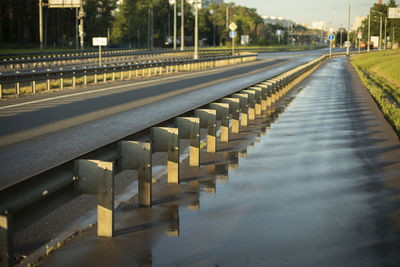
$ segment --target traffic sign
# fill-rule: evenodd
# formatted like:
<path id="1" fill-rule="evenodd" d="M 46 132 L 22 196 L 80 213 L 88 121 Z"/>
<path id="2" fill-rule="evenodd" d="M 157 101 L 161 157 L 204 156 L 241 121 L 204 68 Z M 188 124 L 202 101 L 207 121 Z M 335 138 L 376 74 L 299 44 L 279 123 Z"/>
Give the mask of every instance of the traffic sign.
<path id="1" fill-rule="evenodd" d="M 229 28 L 233 31 L 235 31 L 237 29 L 237 25 L 233 22 L 229 25 Z"/>
<path id="2" fill-rule="evenodd" d="M 336 38 L 335 37 L 332 33 L 331 35 L 328 36 L 330 37 L 328 37 L 330 41 L 332 41 Z"/>
<path id="3" fill-rule="evenodd" d="M 235 38 L 236 36 L 236 32 L 235 31 L 231 31 L 230 34 L 230 38 Z"/>
<path id="4" fill-rule="evenodd" d="M 358 33 L 358 39 L 362 39 L 362 32 L 360 30 Z"/>
<path id="5" fill-rule="evenodd" d="M 345 43 L 345 47 L 350 47 L 351 45 L 350 41 L 346 41 Z"/>
<path id="6" fill-rule="evenodd" d="M 329 27 L 329 31 L 331 34 L 334 33 L 335 29 L 334 27 Z"/>
<path id="7" fill-rule="evenodd" d="M 95 37 L 93 38 L 92 39 L 92 45 L 95 46 L 107 46 L 107 38 L 105 37 Z"/>

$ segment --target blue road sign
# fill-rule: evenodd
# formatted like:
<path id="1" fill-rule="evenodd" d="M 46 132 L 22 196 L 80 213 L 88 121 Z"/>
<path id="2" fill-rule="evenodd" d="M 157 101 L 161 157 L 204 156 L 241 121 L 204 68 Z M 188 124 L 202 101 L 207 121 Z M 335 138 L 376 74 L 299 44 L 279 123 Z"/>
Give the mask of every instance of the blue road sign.
<path id="1" fill-rule="evenodd" d="M 329 40 L 331 41 L 335 39 L 335 37 L 332 33 L 330 36 L 329 34 Z"/>
<path id="2" fill-rule="evenodd" d="M 230 34 L 230 38 L 235 38 L 236 36 L 236 32 L 235 31 L 231 31 Z"/>

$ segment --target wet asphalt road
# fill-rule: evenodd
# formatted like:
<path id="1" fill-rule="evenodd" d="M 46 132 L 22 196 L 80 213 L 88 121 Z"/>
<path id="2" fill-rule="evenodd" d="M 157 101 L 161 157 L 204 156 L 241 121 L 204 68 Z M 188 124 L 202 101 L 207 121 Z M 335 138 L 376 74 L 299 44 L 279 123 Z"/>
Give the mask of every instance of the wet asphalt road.
<path id="1" fill-rule="evenodd" d="M 185 112 L 197 106 L 203 105 L 228 94 L 233 91 L 242 89 L 241 84 L 248 84 L 248 79 L 266 79 L 313 59 L 325 53 L 326 49 L 284 54 L 271 59 L 267 55 L 263 57 L 259 61 L 200 72 L 156 77 L 144 80 L 105 84 L 57 92 L 53 94 L 38 94 L 4 101 L 0 101 L 0 124 L 6 126 L 0 128 L 0 188 L 28 177 L 44 170 L 51 168 L 81 155 Z M 158 107 L 154 113 L 154 105 Z"/>
<path id="2" fill-rule="evenodd" d="M 44 266 L 238 266 L 400 266 L 399 206 L 400 148 L 399 141 L 349 67 L 344 57 L 331 61 L 317 71 L 301 85 L 303 89 L 280 116 L 267 129 L 265 135 L 250 127 L 234 140 L 245 140 L 253 144 L 248 146 L 245 154 L 241 145 L 220 147 L 219 153 L 241 151 L 238 162 L 225 168 L 221 160 L 212 160 L 202 164 L 203 169 L 215 169 L 209 175 L 210 183 L 196 183 L 196 177 L 176 188 L 164 188 L 162 184 L 154 192 L 179 191 L 179 197 L 159 198 L 153 209 L 138 209 L 132 204 L 120 209 L 116 216 L 117 235 L 112 239 L 96 238 L 95 227 L 67 243 L 44 260 Z M 251 134 L 260 136 L 249 140 Z"/>

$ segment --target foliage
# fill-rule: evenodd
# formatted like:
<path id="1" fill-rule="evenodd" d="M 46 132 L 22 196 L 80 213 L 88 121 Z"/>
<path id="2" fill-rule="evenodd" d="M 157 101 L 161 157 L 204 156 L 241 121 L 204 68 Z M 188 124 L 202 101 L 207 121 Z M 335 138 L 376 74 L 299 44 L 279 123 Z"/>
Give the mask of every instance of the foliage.
<path id="1" fill-rule="evenodd" d="M 388 7 L 397 7 L 396 0 L 390 0 L 385 4 L 374 4 L 370 9 L 371 18 L 370 29 L 370 36 L 380 36 L 380 19 L 381 15 L 375 12 L 380 12 L 384 14 L 388 14 Z M 390 37 L 390 41 L 392 39 L 393 29 L 395 32 L 395 42 L 399 42 L 400 38 L 400 19 L 388 19 L 386 29 L 386 35 Z M 359 29 L 362 33 L 362 37 L 361 42 L 367 42 L 368 38 L 368 29 L 369 19 L 368 17 L 364 20 L 363 20 L 361 28 Z M 385 35 L 385 17 L 386 16 L 382 15 L 382 40 Z M 356 34 L 353 34 L 353 39 L 357 38 Z"/>
<path id="2" fill-rule="evenodd" d="M 393 125 L 399 136 L 400 134 L 400 110 L 399 106 L 400 94 L 399 90 L 400 80 L 400 50 L 395 50 L 393 51 L 385 51 L 360 55 L 352 58 L 351 62 L 363 82 L 379 105 L 388 121 Z"/>
<path id="3" fill-rule="evenodd" d="M 111 45 L 141 47 L 147 47 L 150 43 L 150 36 L 152 36 L 154 46 L 161 46 L 167 38 L 173 34 L 173 5 L 169 5 L 169 0 L 128 0 L 120 1 L 120 6 L 116 5 L 117 0 L 84 0 L 84 8 L 86 15 L 84 22 L 84 26 L 86 46 L 91 42 L 92 37 L 99 36 L 106 36 L 111 37 Z M 236 22 L 238 36 L 249 35 L 250 45 L 273 45 L 278 44 L 277 30 L 281 30 L 285 33 L 280 38 L 280 44 L 286 44 L 288 40 L 288 32 L 283 25 L 274 25 L 266 24 L 255 9 L 230 3 L 225 3 L 221 0 L 203 0 L 203 8 L 199 10 L 199 38 L 204 44 L 212 45 L 214 37 L 216 45 L 222 46 L 231 44 L 228 25 L 232 22 Z M 37 47 L 39 42 L 38 15 L 38 0 L 0 0 L 0 41 L 3 47 L 16 47 L 12 44 L 19 44 L 21 48 Z M 76 31 L 76 9 L 51 9 L 44 7 L 43 12 L 44 39 L 45 47 L 73 47 L 75 43 Z M 185 41 L 187 45 L 192 45 L 194 36 L 194 7 L 185 0 L 184 9 Z M 180 16 L 177 20 L 177 36 L 180 40 Z M 177 11 L 179 14 L 181 1 L 177 0 Z M 240 38 L 235 38 L 236 43 L 240 43 Z M 151 25 L 153 29 L 150 35 Z M 48 0 L 43 0 L 45 4 Z"/>

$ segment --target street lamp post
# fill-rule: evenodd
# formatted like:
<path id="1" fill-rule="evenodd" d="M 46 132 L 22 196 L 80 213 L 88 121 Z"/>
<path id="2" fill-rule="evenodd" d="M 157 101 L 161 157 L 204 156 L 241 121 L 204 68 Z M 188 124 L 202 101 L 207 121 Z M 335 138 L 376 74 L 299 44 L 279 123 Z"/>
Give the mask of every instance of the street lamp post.
<path id="1" fill-rule="evenodd" d="M 196 0 L 195 3 L 195 36 L 194 53 L 194 59 L 198 59 L 198 1 Z"/>
<path id="2" fill-rule="evenodd" d="M 177 6 L 176 4 L 177 0 L 174 0 L 174 23 L 173 36 L 174 34 L 173 39 L 173 48 L 175 52 L 176 50 L 177 42 L 176 37 L 177 39 Z"/>
<path id="3" fill-rule="evenodd" d="M 184 1 L 186 0 L 181 0 L 181 46 L 180 50 L 183 51 L 184 49 Z"/>
<path id="4" fill-rule="evenodd" d="M 348 9 L 348 25 L 347 40 L 349 43 L 350 39 L 350 17 L 351 7 L 350 0 L 349 0 Z M 349 56 L 350 54 L 350 46 L 346 46 L 346 55 Z"/>
<path id="5" fill-rule="evenodd" d="M 388 49 L 387 48 L 387 16 L 385 19 L 385 25 L 384 40 L 384 50 Z"/>
<path id="6" fill-rule="evenodd" d="M 368 20 L 368 36 L 367 47 L 368 45 L 367 50 L 369 54 L 370 51 L 370 39 L 371 41 L 370 36 L 370 28 L 371 16 L 371 12 L 370 12 Z"/>
<path id="7" fill-rule="evenodd" d="M 40 52 L 43 52 L 43 21 L 43 16 L 42 11 L 43 9 L 42 0 L 39 0 L 39 31 L 40 47 Z"/>

